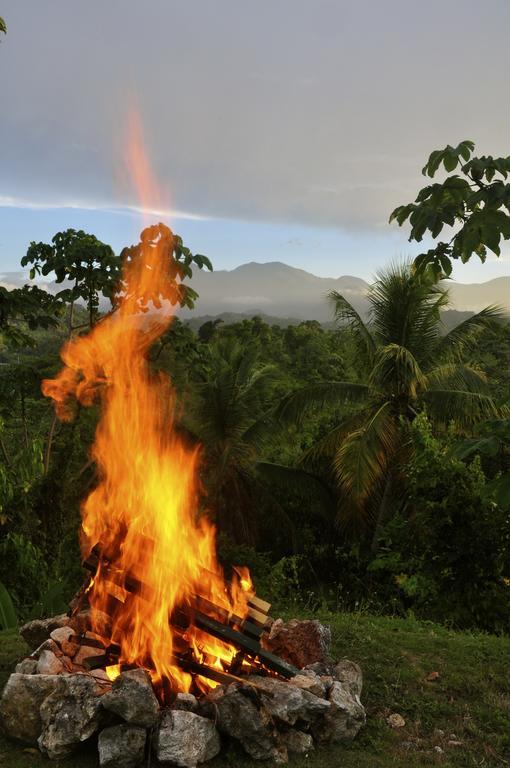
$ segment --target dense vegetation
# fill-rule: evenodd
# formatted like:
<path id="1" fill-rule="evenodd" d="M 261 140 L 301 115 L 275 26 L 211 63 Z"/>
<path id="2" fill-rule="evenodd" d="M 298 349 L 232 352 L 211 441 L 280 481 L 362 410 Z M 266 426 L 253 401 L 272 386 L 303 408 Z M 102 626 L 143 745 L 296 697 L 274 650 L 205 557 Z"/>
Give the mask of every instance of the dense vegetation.
<path id="1" fill-rule="evenodd" d="M 231 324 L 208 321 L 196 332 L 177 319 L 150 351 L 152 367 L 170 373 L 178 398 L 178 428 L 184 440 L 201 446 L 202 512 L 217 523 L 220 554 L 227 568 L 238 561 L 251 566 L 260 592 L 281 603 L 305 602 L 309 610 L 368 609 L 402 615 L 410 614 L 459 627 L 505 632 L 510 618 L 510 325 L 499 309 L 490 307 L 449 330 L 441 319 L 448 306 L 447 263 L 435 253 L 415 265 L 393 264 L 376 277 L 369 296 L 370 316 L 361 318 L 343 295 L 330 296 L 334 330 L 310 321 L 285 328 L 254 318 Z M 40 390 L 41 380 L 58 372 L 60 347 L 71 335 L 85 333 L 102 318 L 106 296 L 114 312 L 119 291 L 129 291 L 128 283 L 119 284 L 122 260 L 137 259 L 141 245 L 127 249 L 119 256 L 92 235 L 71 230 L 57 234 L 51 243 L 31 243 L 21 263 L 54 280 L 62 289 L 53 297 L 33 286 L 0 294 L 0 628 L 20 618 L 59 610 L 79 586 L 82 576 L 78 546 L 80 500 L 95 486 L 95 466 L 88 456 L 98 418 L 98 408 L 79 409 L 73 422 L 60 424 Z M 503 161 L 484 158 L 479 169 L 470 158 L 469 141 L 430 160 L 425 169 L 431 176 L 441 161 L 450 173 L 462 159 L 471 184 L 461 200 L 447 182 L 419 195 L 418 205 L 395 213 L 401 224 L 411 215 L 414 238 L 431 226 L 431 205 L 442 223 L 463 215 L 467 237 L 469 218 L 484 211 L 480 185 L 485 190 L 496 172 L 507 174 Z M 190 307 L 198 299 L 192 288 L 192 269 L 211 268 L 207 258 L 192 253 L 161 225 L 142 234 L 166 237 L 169 271 L 163 299 Z M 465 241 L 453 238 L 447 258 L 470 258 Z M 506 238 L 500 207 L 494 225 Z M 480 237 L 493 241 L 488 220 Z M 485 256 L 481 240 L 472 251 Z"/>

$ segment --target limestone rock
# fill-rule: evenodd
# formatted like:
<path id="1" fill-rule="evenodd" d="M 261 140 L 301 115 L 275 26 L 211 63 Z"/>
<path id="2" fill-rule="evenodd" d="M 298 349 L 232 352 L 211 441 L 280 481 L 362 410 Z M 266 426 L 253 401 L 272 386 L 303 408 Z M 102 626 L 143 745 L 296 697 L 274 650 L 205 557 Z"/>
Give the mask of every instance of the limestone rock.
<path id="1" fill-rule="evenodd" d="M 115 679 L 111 690 L 102 697 L 102 704 L 105 709 L 116 714 L 130 724 L 148 728 L 155 725 L 159 717 L 159 704 L 153 690 L 150 675 L 143 669 L 136 669 L 124 672 Z"/>
<path id="2" fill-rule="evenodd" d="M 289 684 L 307 691 L 321 698 L 326 697 L 326 687 L 324 683 L 318 675 L 311 671 L 303 670 L 303 672 L 295 676 L 289 680 Z"/>
<path id="3" fill-rule="evenodd" d="M 87 659 L 99 656 L 102 652 L 102 650 L 96 647 L 81 645 L 78 649 L 73 658 L 74 664 L 84 667 Z"/>
<path id="4" fill-rule="evenodd" d="M 269 634 L 265 634 L 262 639 L 264 647 L 300 669 L 317 662 L 328 662 L 331 643 L 331 631 L 329 627 L 322 624 L 316 620 L 307 620 L 301 621 L 294 618 L 285 624 L 282 619 L 277 619 L 272 625 Z"/>
<path id="5" fill-rule="evenodd" d="M 406 723 L 404 718 L 398 713 L 391 713 L 386 719 L 387 724 L 392 728 L 396 729 L 400 728 L 405 727 Z"/>
<path id="6" fill-rule="evenodd" d="M 234 682 L 225 688 L 221 686 L 215 689 L 207 696 L 211 707 L 211 716 L 215 718 L 219 730 L 239 742 L 247 753 L 256 760 L 268 760 L 281 761 L 281 755 L 280 742 L 269 712 L 264 708 L 259 708 L 257 697 L 250 688 Z"/>
<path id="7" fill-rule="evenodd" d="M 15 666 L 15 673 L 28 674 L 35 674 L 37 670 L 37 660 L 30 658 L 25 658 Z"/>
<path id="8" fill-rule="evenodd" d="M 312 735 L 299 731 L 295 729 L 291 729 L 282 734 L 282 740 L 288 751 L 297 754 L 305 754 L 313 750 L 314 747 Z"/>
<path id="9" fill-rule="evenodd" d="M 43 650 L 41 653 L 37 662 L 37 673 L 44 675 L 56 675 L 61 674 L 64 670 L 64 666 L 61 660 L 50 650 Z"/>
<path id="10" fill-rule="evenodd" d="M 53 630 L 50 634 L 50 638 L 55 642 L 61 646 L 62 642 L 69 641 L 74 634 L 73 629 L 67 625 L 64 625 Z"/>
<path id="11" fill-rule="evenodd" d="M 363 678 L 362 671 L 358 664 L 347 659 L 343 659 L 336 664 L 332 669 L 332 677 L 339 682 L 345 687 L 349 689 L 352 694 L 359 697 L 361 695 L 363 683 Z"/>
<path id="12" fill-rule="evenodd" d="M 95 681 L 87 675 L 56 676 L 59 683 L 53 692 L 43 702 L 40 709 L 41 720 L 43 727 L 41 735 L 38 740 L 40 750 L 51 758 L 56 759 L 70 755 L 81 743 L 93 735 L 100 726 L 102 710 Z"/>
<path id="13" fill-rule="evenodd" d="M 106 728 L 99 734 L 98 743 L 100 768 L 138 768 L 143 762 L 145 753 L 146 737 L 146 730 L 140 727 L 123 724 Z"/>
<path id="14" fill-rule="evenodd" d="M 221 746 L 219 735 L 212 721 L 193 713 L 180 710 L 174 710 L 165 712 L 160 726 L 156 742 L 156 754 L 158 761 L 164 764 L 169 763 L 186 768 L 195 768 L 199 763 L 203 763 L 213 758 L 219 753 Z"/>
<path id="15" fill-rule="evenodd" d="M 294 686 L 288 682 L 267 677 L 251 676 L 248 680 L 256 683 L 257 687 L 267 692 L 267 696 L 262 695 L 264 709 L 274 718 L 288 725 L 295 725 L 298 719 L 307 723 L 314 722 L 329 711 L 332 706 L 330 702 L 313 694 L 307 690 Z"/>
<path id="16" fill-rule="evenodd" d="M 194 695 L 190 693 L 178 693 L 172 707 L 173 710 L 177 710 L 194 712 L 198 712 L 198 701 Z"/>
<path id="17" fill-rule="evenodd" d="M 352 740 L 357 734 L 366 721 L 365 711 L 358 697 L 354 695 L 336 680 L 328 693 L 328 698 L 331 704 L 331 708 L 326 714 L 323 721 L 317 724 L 312 730 L 313 734 L 317 740 L 336 743 Z"/>
<path id="18" fill-rule="evenodd" d="M 61 650 L 57 644 L 50 638 L 48 638 L 39 645 L 36 649 L 31 652 L 30 658 L 38 660 L 44 651 L 51 651 L 55 656 L 59 657 L 63 655 Z"/>
<path id="19" fill-rule="evenodd" d="M 46 640 L 50 637 L 51 632 L 60 627 L 66 626 L 70 618 L 65 614 L 45 619 L 39 619 L 33 620 L 27 623 L 20 628 L 20 633 L 30 649 L 34 649 L 41 645 Z"/>
<path id="20" fill-rule="evenodd" d="M 53 676 L 14 673 L 9 677 L 0 700 L 0 725 L 5 734 L 11 738 L 29 745 L 36 745 L 42 730 L 40 708 L 43 702 L 55 689 L 61 679 L 61 677 Z"/>

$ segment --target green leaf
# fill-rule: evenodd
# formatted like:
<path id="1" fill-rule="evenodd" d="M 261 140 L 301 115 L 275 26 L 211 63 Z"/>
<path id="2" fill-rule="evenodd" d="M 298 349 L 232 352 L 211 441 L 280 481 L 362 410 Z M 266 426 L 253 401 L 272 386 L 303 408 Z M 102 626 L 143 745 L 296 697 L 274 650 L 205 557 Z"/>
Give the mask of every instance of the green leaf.
<path id="1" fill-rule="evenodd" d="M 9 593 L 4 585 L 0 581 L 0 629 L 7 629 L 16 628 L 18 625 L 18 620 L 14 605 Z"/>

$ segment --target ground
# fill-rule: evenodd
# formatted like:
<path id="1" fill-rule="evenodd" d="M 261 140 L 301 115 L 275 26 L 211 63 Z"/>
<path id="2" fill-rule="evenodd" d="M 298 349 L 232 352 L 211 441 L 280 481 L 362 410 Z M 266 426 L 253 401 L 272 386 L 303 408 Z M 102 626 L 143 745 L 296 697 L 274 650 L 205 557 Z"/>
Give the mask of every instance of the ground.
<path id="1" fill-rule="evenodd" d="M 450 631 L 430 623 L 357 614 L 332 614 L 318 617 L 331 624 L 335 655 L 357 661 L 364 671 L 365 683 L 362 700 L 367 709 L 367 726 L 353 743 L 340 748 L 321 749 L 305 758 L 291 760 L 293 768 L 405 768 L 437 766 L 444 768 L 493 767 L 510 765 L 510 638 Z M 37 751 L 10 744 L 0 736 L 0 768 L 24 768 L 50 765 Z M 0 688 L 18 659 L 26 650 L 16 632 L 0 632 Z M 255 768 L 256 764 L 234 751 L 212 762 L 211 768 Z M 59 762 L 60 768 L 93 768 L 98 764 L 95 755 L 85 753 Z M 386 718 L 391 713 L 401 714 L 406 725 L 395 730 L 388 726 Z"/>

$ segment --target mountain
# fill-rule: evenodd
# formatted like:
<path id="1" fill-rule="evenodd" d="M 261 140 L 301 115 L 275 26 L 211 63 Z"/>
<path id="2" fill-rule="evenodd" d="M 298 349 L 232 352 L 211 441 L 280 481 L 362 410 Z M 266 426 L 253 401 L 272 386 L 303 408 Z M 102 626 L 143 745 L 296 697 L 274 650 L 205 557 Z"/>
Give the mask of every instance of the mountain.
<path id="1" fill-rule="evenodd" d="M 200 293 L 195 312 L 182 312 L 183 319 L 205 315 L 216 316 L 221 314 L 243 316 L 268 315 L 274 318 L 292 318 L 296 320 L 314 319 L 324 323 L 332 320 L 332 309 L 326 297 L 329 292 L 335 290 L 344 295 L 361 315 L 365 315 L 368 308 L 367 294 L 370 284 L 355 276 L 344 276 L 337 278 L 321 278 L 301 269 L 297 269 L 279 262 L 260 263 L 250 262 L 230 271 L 222 270 L 213 273 L 195 271 L 193 277 L 193 287 Z M 454 315 L 478 311 L 490 304 L 500 304 L 510 312 L 510 275 L 478 284 L 462 284 L 451 280 L 445 282 L 452 299 L 451 321 L 455 324 Z"/>
<path id="2" fill-rule="evenodd" d="M 187 318 L 193 315 L 216 315 L 224 313 L 232 313 L 251 316 L 255 314 L 268 315 L 278 318 L 292 318 L 297 320 L 314 319 L 324 323 L 332 319 L 331 308 L 326 298 L 328 293 L 333 290 L 343 293 L 362 314 L 367 310 L 366 292 L 370 286 L 363 280 L 352 276 L 333 278 L 322 278 L 279 262 L 262 263 L 250 262 L 230 271 L 220 270 L 212 273 L 195 271 L 193 277 L 193 288 L 200 294 L 195 313 L 183 312 L 182 317 Z"/>
<path id="3" fill-rule="evenodd" d="M 329 292 L 335 290 L 344 295 L 364 317 L 368 307 L 367 294 L 370 284 L 355 276 L 344 276 L 337 278 L 324 278 L 279 262 L 262 263 L 250 262 L 231 270 L 220 270 L 213 272 L 194 270 L 192 285 L 200 296 L 194 311 L 181 311 L 180 316 L 185 320 L 222 315 L 232 318 L 259 315 L 282 321 L 289 322 L 313 319 L 326 323 L 332 321 L 332 309 L 326 297 Z M 510 313 L 510 275 L 478 284 L 464 284 L 453 281 L 446 281 L 452 300 L 452 313 L 476 312 L 490 304 L 500 304 Z M 28 281 L 25 275 L 13 272 L 0 274 L 0 283 L 10 288 Z M 66 286 L 49 283 L 41 286 L 52 292 L 59 290 Z M 459 320 L 453 316 L 449 319 L 454 323 Z"/>
<path id="4" fill-rule="evenodd" d="M 452 305 L 459 310 L 468 310 L 477 312 L 491 304 L 498 304 L 510 312 L 510 276 L 504 276 L 479 284 L 467 284 L 457 283 L 453 281 L 447 281 L 446 285 L 449 289 L 452 300 Z"/>

